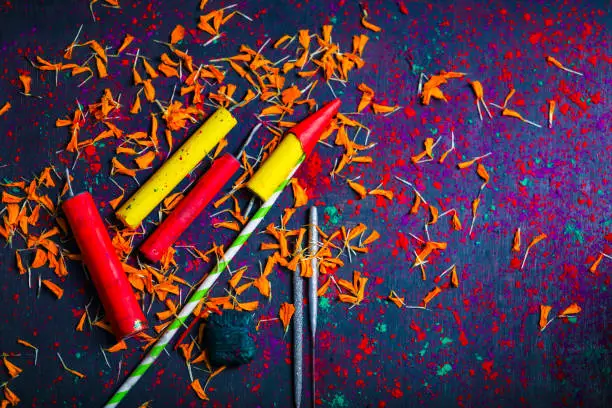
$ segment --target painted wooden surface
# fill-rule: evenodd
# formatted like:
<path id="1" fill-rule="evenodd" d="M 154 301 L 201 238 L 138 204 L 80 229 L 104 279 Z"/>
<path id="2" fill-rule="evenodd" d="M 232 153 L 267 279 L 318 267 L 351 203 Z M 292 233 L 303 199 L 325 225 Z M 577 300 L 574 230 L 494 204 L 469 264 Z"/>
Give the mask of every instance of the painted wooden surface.
<path id="1" fill-rule="evenodd" d="M 354 1 L 242 1 L 236 8 L 254 18 L 253 23 L 236 17 L 225 25 L 222 40 L 203 48 L 208 36 L 195 29 L 199 14 L 196 1 L 125 1 L 121 10 L 93 5 L 99 21 L 93 22 L 86 1 L 0 1 L 0 105 L 9 100 L 13 106 L 0 120 L 0 180 L 30 179 L 50 163 L 62 169 L 74 156 L 56 152 L 65 146 L 69 133 L 55 127 L 55 120 L 73 109 L 75 98 L 85 105 L 97 101 L 106 86 L 122 94 L 122 127 L 127 131 L 144 130 L 157 106 L 146 104 L 142 114 L 132 117 L 126 113 L 137 89 L 129 84 L 131 57 L 111 59 L 107 80 L 94 79 L 77 89 L 78 80 L 61 73 L 56 87 L 54 73 L 39 73 L 25 60 L 39 55 L 55 62 L 83 23 L 82 37 L 115 47 L 129 31 L 144 55 L 158 56 L 171 30 L 180 22 L 190 31 L 184 46 L 199 61 L 234 55 L 243 42 L 256 50 L 268 39 L 305 29 L 317 34 L 323 24 L 333 24 L 333 41 L 350 50 L 352 34 L 368 34 L 364 68 L 351 73 L 347 86 L 332 81 L 333 90 L 343 99 L 343 112 L 354 112 L 360 98 L 357 85 L 362 81 L 374 89 L 377 101 L 403 108 L 389 116 L 366 114 L 358 118 L 371 128 L 373 164 L 350 167 L 344 174 L 373 189 L 381 182 L 396 195 L 392 201 L 371 196 L 361 201 L 339 176 L 332 180 L 328 175 L 341 150 L 320 145 L 298 174 L 300 180 L 323 213 L 323 231 L 364 223 L 383 235 L 369 251 L 335 273 L 348 280 L 357 269 L 369 277 L 364 303 L 353 308 L 339 302 L 333 290 L 320 300 L 317 404 L 328 407 L 487 406 L 605 406 L 610 397 L 609 260 L 604 258 L 596 275 L 587 271 L 600 251 L 611 253 L 610 129 L 610 5 L 605 1 L 546 2 L 404 1 L 368 1 L 369 20 L 383 28 L 376 34 L 360 26 L 361 7 Z M 0 352 L 23 354 L 10 359 L 25 371 L 8 384 L 26 406 L 100 406 L 141 358 L 139 344 L 130 340 L 127 351 L 109 355 L 111 369 L 106 366 L 99 348 L 113 346 L 113 336 L 99 329 L 73 330 L 94 292 L 77 263 L 69 265 L 69 276 L 60 282 L 65 291 L 61 300 L 28 288 L 27 276 L 17 274 L 13 252 L 22 242 L 0 248 L 2 316 Z M 259 356 L 250 365 L 223 372 L 209 386 L 210 406 L 288 407 L 292 400 L 290 337 L 277 322 L 262 326 L 257 336 Z M 172 350 L 159 361 L 124 402 L 128 408 L 152 399 L 152 406 L 199 406 L 181 356 Z M 419 105 L 416 92 L 420 72 L 431 74 L 443 70 L 465 72 L 483 84 L 486 101 L 501 104 L 510 87 L 517 89 L 510 106 L 543 127 L 539 129 L 503 116 L 492 106 L 493 119 L 480 121 L 468 80 L 454 80 L 444 87 L 449 103 L 437 101 L 426 107 Z M 426 281 L 413 265 L 416 242 L 409 233 L 422 237 L 426 213 L 408 214 L 415 194 L 392 176 L 412 181 L 428 200 L 443 210 L 457 208 L 464 230 L 454 232 L 445 218 L 429 228 L 432 240 L 448 242 L 448 249 L 429 261 Z M 110 161 L 116 146 L 112 140 L 84 150 L 74 169 L 75 188 L 91 190 L 104 216 L 114 224 L 108 201 L 119 194 L 109 180 Z M 459 288 L 445 289 L 426 310 L 399 309 L 385 299 L 393 289 L 410 305 L 416 305 L 436 285 L 449 285 L 434 278 L 452 264 L 457 264 Z M 280 268 L 274 272 L 272 303 L 261 298 L 254 319 L 276 317 L 280 303 L 291 300 L 289 272 Z M 212 229 L 209 210 L 182 238 L 182 243 L 206 247 L 213 242 L 229 243 L 234 233 Z M 457 163 L 491 152 L 483 162 L 492 178 L 484 190 L 471 237 L 466 233 L 472 218 L 470 206 L 482 183 L 473 166 L 459 171 Z M 456 137 L 456 149 L 442 165 L 435 161 L 414 165 L 409 157 L 421 152 L 425 137 L 442 138 L 434 153 L 438 156 L 449 147 L 451 129 Z M 256 121 L 252 116 L 264 106 L 257 102 L 235 112 L 240 124 L 229 135 L 229 151 L 236 150 Z M 576 301 L 583 309 L 575 319 L 557 319 L 541 334 L 538 329 L 539 305 L 553 305 L 553 315 Z M 179 275 L 195 283 L 211 266 L 200 265 L 179 248 Z M 258 238 L 250 242 L 234 266 L 248 265 L 255 277 L 259 261 L 265 261 Z M 36 99 L 19 94 L 18 70 L 31 71 Z M 542 232 L 549 237 L 533 248 L 522 271 L 520 266 L 527 242 Z M 585 75 L 577 77 L 545 63 L 548 54 Z M 293 203 L 288 191 L 268 220 L 277 223 L 282 211 Z M 40 347 L 37 367 L 29 351 L 16 344 L 19 337 Z M 512 239 L 517 226 L 523 232 L 523 253 L 511 253 Z M 55 353 L 59 352 L 70 367 L 88 376 L 81 380 L 63 371 Z M 160 99 L 169 99 L 174 81 L 165 79 L 157 85 Z M 558 102 L 553 129 L 547 127 L 548 99 Z M 320 103 L 333 98 L 329 88 L 319 85 L 313 95 Z M 294 215 L 290 227 L 297 228 L 308 219 L 305 206 Z M 271 136 L 262 131 L 250 148 L 254 155 Z M 116 180 L 130 192 L 137 188 L 132 180 L 119 176 Z M 287 54 L 267 48 L 263 54 L 276 61 Z M 231 3 L 211 0 L 205 9 L 212 10 Z M 227 78 L 245 92 L 247 84 L 232 75 Z M 100 128 L 85 128 L 83 138 L 92 137 Z M 53 277 L 52 272 L 42 269 L 33 276 Z M 311 394 L 306 382 L 304 403 L 310 403 Z M 142 182 L 152 172 L 143 170 L 137 176 Z M 189 131 L 175 134 L 183 141 Z M 291 78 L 302 86 L 309 81 Z M 189 179 L 194 181 L 206 164 Z M 195 377 L 207 378 L 196 369 Z"/>

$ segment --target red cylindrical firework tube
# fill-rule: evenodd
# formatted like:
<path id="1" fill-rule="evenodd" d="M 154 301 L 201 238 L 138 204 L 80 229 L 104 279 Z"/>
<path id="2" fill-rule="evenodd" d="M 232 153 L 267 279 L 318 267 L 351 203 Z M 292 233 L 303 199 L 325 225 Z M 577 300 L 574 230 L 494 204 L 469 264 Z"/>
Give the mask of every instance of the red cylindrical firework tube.
<path id="1" fill-rule="evenodd" d="M 67 199 L 62 205 L 63 209 L 81 252 L 83 261 L 86 266 L 90 276 L 115 335 L 118 340 L 126 339 L 146 328 L 146 320 L 127 277 L 117 256 L 103 221 L 89 192 L 82 192 Z"/>
<path id="2" fill-rule="evenodd" d="M 140 247 L 140 252 L 149 260 L 155 262 L 159 261 L 166 251 L 188 227 L 237 171 L 240 167 L 240 162 L 232 155 L 227 153 L 214 161 L 211 167 L 200 179 L 192 189 L 176 206 L 173 210 Z"/>

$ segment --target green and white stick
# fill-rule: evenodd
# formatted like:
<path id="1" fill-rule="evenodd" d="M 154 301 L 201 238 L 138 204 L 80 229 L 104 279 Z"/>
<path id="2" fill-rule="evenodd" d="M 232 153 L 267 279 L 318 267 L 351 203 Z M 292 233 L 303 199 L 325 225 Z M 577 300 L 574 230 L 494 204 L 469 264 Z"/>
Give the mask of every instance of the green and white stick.
<path id="1" fill-rule="evenodd" d="M 274 204 L 286 186 L 305 158 L 303 155 L 297 165 L 269 199 L 265 201 L 259 209 L 249 221 L 210 273 L 184 305 L 175 319 L 168 327 L 163 334 L 152 347 L 146 356 L 124 382 L 104 407 L 109 408 L 116 407 L 152 365 L 176 334 L 178 330 L 189 317 L 201 299 L 207 296 L 210 290 L 220 276 L 258 226 Z"/>

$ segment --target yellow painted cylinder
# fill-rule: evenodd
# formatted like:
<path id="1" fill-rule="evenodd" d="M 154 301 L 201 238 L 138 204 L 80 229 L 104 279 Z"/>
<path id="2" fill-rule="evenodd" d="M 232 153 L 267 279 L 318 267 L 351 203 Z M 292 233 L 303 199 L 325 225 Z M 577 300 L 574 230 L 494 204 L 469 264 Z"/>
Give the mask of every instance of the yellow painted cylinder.
<path id="1" fill-rule="evenodd" d="M 237 123 L 236 119 L 225 108 L 218 108 L 204 123 L 164 164 L 134 193 L 116 213 L 117 218 L 130 228 L 137 228 L 140 224 L 155 208 L 198 164 Z"/>
<path id="2" fill-rule="evenodd" d="M 278 186 L 288 177 L 291 171 L 298 163 L 304 154 L 300 142 L 294 134 L 287 134 L 268 158 L 263 162 L 259 168 L 247 183 L 247 187 L 264 201 L 268 199 L 275 191 Z"/>

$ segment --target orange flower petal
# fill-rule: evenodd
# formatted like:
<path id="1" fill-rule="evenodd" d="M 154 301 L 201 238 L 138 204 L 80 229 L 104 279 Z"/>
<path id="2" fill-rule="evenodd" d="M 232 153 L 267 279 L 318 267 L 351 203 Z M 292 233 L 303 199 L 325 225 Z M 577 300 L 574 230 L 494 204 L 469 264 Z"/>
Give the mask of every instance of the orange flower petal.
<path id="1" fill-rule="evenodd" d="M 4 395 L 6 399 L 12 406 L 16 406 L 20 401 L 16 394 L 9 389 L 7 385 L 4 388 Z"/>
<path id="2" fill-rule="evenodd" d="M 431 225 L 436 223 L 438 219 L 439 211 L 435 206 L 431 205 L 429 205 L 430 212 L 431 218 L 429 222 L 428 221 L 428 225 Z"/>
<path id="3" fill-rule="evenodd" d="M 602 253 L 600 253 L 596 259 L 590 267 L 589 270 L 592 273 L 596 273 L 597 269 L 603 258 L 604 257 Z"/>
<path id="4" fill-rule="evenodd" d="M 572 304 L 562 311 L 559 315 L 560 317 L 564 316 L 573 315 L 580 313 L 582 311 L 581 307 L 576 304 L 577 303 L 572 303 Z"/>
<path id="5" fill-rule="evenodd" d="M 183 26 L 179 24 L 173 30 L 170 36 L 170 42 L 171 44 L 175 44 L 182 40 L 185 36 L 186 31 L 184 27 Z"/>
<path id="6" fill-rule="evenodd" d="M 348 180 L 347 181 L 348 185 L 359 195 L 361 199 L 365 198 L 367 194 L 367 191 L 364 186 L 358 183 Z"/>
<path id="7" fill-rule="evenodd" d="M 229 285 L 233 288 L 236 288 L 237 285 L 242 278 L 244 273 L 246 269 L 244 268 L 242 269 L 241 269 L 232 275 L 231 279 L 228 281 Z"/>
<path id="8" fill-rule="evenodd" d="M 250 302 L 242 303 L 236 302 L 236 308 L 240 310 L 245 311 L 251 312 L 256 310 L 258 306 L 259 302 L 257 301 L 254 301 Z"/>
<path id="9" fill-rule="evenodd" d="M 540 309 L 539 328 L 540 330 L 544 329 L 548 322 L 548 318 L 549 314 L 553 307 L 544 305 L 540 305 Z"/>
<path id="10" fill-rule="evenodd" d="M 308 196 L 305 190 L 299 183 L 298 178 L 292 178 L 291 181 L 294 197 L 294 207 L 297 208 L 306 205 L 308 201 Z"/>
<path id="11" fill-rule="evenodd" d="M 471 206 L 472 206 L 472 213 L 475 218 L 477 211 L 480 202 L 480 198 L 478 197 L 475 199 L 474 199 Z"/>
<path id="12" fill-rule="evenodd" d="M 93 40 L 90 41 L 86 43 L 90 46 L 90 47 L 100 58 L 104 63 L 108 62 L 105 50 L 104 49 L 97 41 Z"/>
<path id="13" fill-rule="evenodd" d="M 23 92 L 26 95 L 30 95 L 31 91 L 31 84 L 32 78 L 28 75 L 22 74 L 24 75 L 19 75 L 19 79 L 24 89 Z"/>
<path id="14" fill-rule="evenodd" d="M 98 72 L 99 78 L 104 78 L 108 76 L 108 74 L 105 62 L 101 58 L 96 55 L 95 59 L 96 61 L 96 65 Z"/>
<path id="15" fill-rule="evenodd" d="M 517 91 L 513 88 L 511 88 L 509 92 L 505 98 L 503 106 L 505 108 L 508 103 L 515 93 Z"/>
<path id="16" fill-rule="evenodd" d="M 368 195 L 376 195 L 383 196 L 390 200 L 392 200 L 394 195 L 393 196 L 393 192 L 389 190 L 377 189 L 375 189 L 368 192 Z"/>
<path id="17" fill-rule="evenodd" d="M 462 229 L 462 225 L 458 216 L 456 212 L 455 211 L 451 220 L 452 225 L 454 230 L 458 230 L 457 231 Z"/>
<path id="18" fill-rule="evenodd" d="M 42 284 L 43 284 L 52 292 L 56 295 L 57 299 L 61 299 L 62 296 L 64 291 L 60 287 L 49 280 L 45 279 L 46 280 L 42 280 Z"/>
<path id="19" fill-rule="evenodd" d="M 322 296 L 325 294 L 329 287 L 332 281 L 331 278 L 328 278 L 326 282 L 322 285 L 319 288 L 317 292 L 317 296 L 321 297 Z"/>
<path id="20" fill-rule="evenodd" d="M 154 79 L 158 77 L 159 75 L 156 71 L 150 64 L 147 60 L 143 58 L 142 61 L 143 61 L 143 65 L 147 74 L 150 78 L 150 79 Z"/>
<path id="21" fill-rule="evenodd" d="M 137 92 L 136 98 L 133 104 L 130 109 L 130 113 L 133 114 L 138 114 L 141 110 L 141 102 L 139 94 Z"/>
<path id="22" fill-rule="evenodd" d="M 367 21 L 365 16 L 363 16 L 361 20 L 361 24 L 366 28 L 370 30 L 375 32 L 379 32 L 383 30 L 380 27 L 373 24 Z"/>
<path id="23" fill-rule="evenodd" d="M 4 357 L 3 361 L 6 368 L 11 378 L 14 378 L 18 376 L 22 371 L 22 369 L 15 365 L 9 361 L 8 361 L 6 357 Z"/>
<path id="24" fill-rule="evenodd" d="M 134 160 L 140 169 L 145 169 L 151 167 L 151 165 L 155 158 L 155 152 L 151 151 L 149 151 L 135 159 Z"/>
<path id="25" fill-rule="evenodd" d="M 473 159 L 471 160 L 459 163 L 457 166 L 461 169 L 465 169 L 465 168 L 469 167 L 476 162 L 476 159 Z"/>
<path id="26" fill-rule="evenodd" d="M 0 109 L 0 116 L 4 115 L 12 106 L 9 102 L 6 102 Z"/>
<path id="27" fill-rule="evenodd" d="M 547 238 L 547 235 L 545 234 L 540 234 L 533 238 L 533 239 L 529 245 L 528 246 L 528 250 L 539 242 Z"/>
<path id="28" fill-rule="evenodd" d="M 507 116 L 516 118 L 522 121 L 524 121 L 524 118 L 517 112 L 506 108 L 502 110 L 502 116 Z"/>
<path id="29" fill-rule="evenodd" d="M 164 63 L 162 63 L 157 66 L 158 71 L 162 72 L 166 77 L 179 77 L 179 73 L 177 69 Z"/>
<path id="30" fill-rule="evenodd" d="M 517 228 L 517 229 L 514 236 L 513 243 L 512 251 L 515 252 L 520 252 L 521 242 L 521 233 L 520 228 Z"/>
<path id="31" fill-rule="evenodd" d="M 118 55 L 126 49 L 131 43 L 134 39 L 134 36 L 130 35 L 131 34 L 126 34 L 122 43 L 117 52 L 117 56 Z"/>
<path id="32" fill-rule="evenodd" d="M 287 332 L 290 321 L 295 311 L 295 308 L 293 304 L 287 303 L 285 302 L 280 306 L 279 315 L 280 318 L 284 328 L 284 331 Z"/>
<path id="33" fill-rule="evenodd" d="M 547 63 L 548 63 L 557 67 L 561 69 L 562 69 L 566 68 L 557 60 L 553 57 L 551 56 L 547 56 L 546 59 Z"/>
<path id="34" fill-rule="evenodd" d="M 88 313 L 84 312 L 83 313 L 76 327 L 76 331 L 82 332 L 84 329 L 84 324 L 86 320 L 87 314 Z"/>
<path id="35" fill-rule="evenodd" d="M 485 184 L 489 183 L 490 177 L 484 166 L 480 163 L 478 163 L 477 168 L 477 174 L 483 179 L 484 183 Z"/>
<path id="36" fill-rule="evenodd" d="M 38 268 L 44 266 L 47 262 L 47 256 L 45 251 L 39 248 L 36 251 L 36 252 L 34 260 L 31 265 L 31 268 Z"/>
<path id="37" fill-rule="evenodd" d="M 397 106 L 388 106 L 375 103 L 372 103 L 372 107 L 375 114 L 388 113 L 392 112 L 396 110 L 397 110 Z"/>
<path id="38" fill-rule="evenodd" d="M 399 298 L 395 291 L 391 291 L 388 297 L 388 301 L 389 300 L 395 304 L 398 308 L 402 308 L 404 305 L 404 298 Z"/>
<path id="39" fill-rule="evenodd" d="M 478 81 L 471 81 L 470 85 L 475 95 L 477 100 L 481 100 L 484 98 L 484 94 L 482 84 Z"/>
<path id="40" fill-rule="evenodd" d="M 371 234 L 364 240 L 361 242 L 362 246 L 365 246 L 370 244 L 380 238 L 380 234 L 375 230 L 373 230 Z"/>
<path id="41" fill-rule="evenodd" d="M 439 294 L 441 293 L 441 289 L 437 286 L 429 292 L 428 293 L 425 297 L 422 302 L 425 307 L 426 307 L 429 302 Z"/>
<path id="42" fill-rule="evenodd" d="M 458 274 L 457 276 L 456 266 L 453 266 L 453 267 L 451 271 L 451 286 L 452 286 L 456 288 L 459 286 Z"/>
<path id="43" fill-rule="evenodd" d="M 418 194 L 416 195 L 415 196 L 415 200 L 413 205 L 410 210 L 410 213 L 413 214 L 417 214 L 421 203 L 421 198 Z"/>
<path id="44" fill-rule="evenodd" d="M 354 304 L 358 303 L 358 298 L 355 296 L 341 293 L 337 296 L 339 296 L 340 301 L 345 303 Z"/>
<path id="45" fill-rule="evenodd" d="M 120 341 L 114 345 L 106 350 L 107 351 L 111 353 L 114 353 L 123 350 L 127 350 L 127 346 L 125 342 L 124 341 Z"/>
<path id="46" fill-rule="evenodd" d="M 292 38 L 291 36 L 287 35 L 283 35 L 281 38 L 274 43 L 273 48 L 275 48 L 275 49 L 279 47 L 287 41 Z"/>

